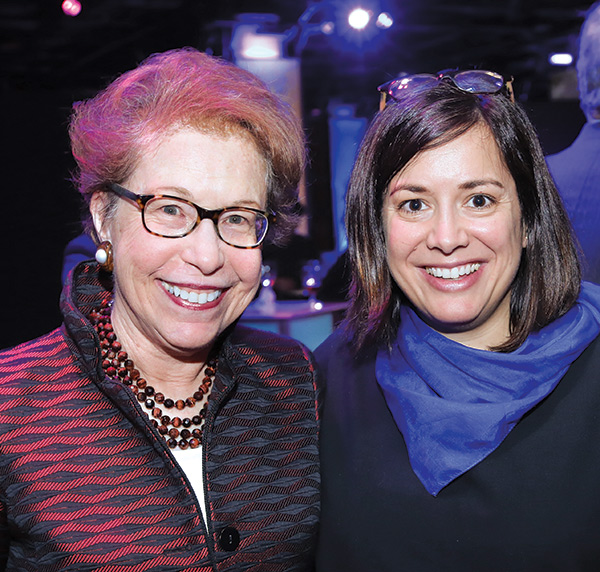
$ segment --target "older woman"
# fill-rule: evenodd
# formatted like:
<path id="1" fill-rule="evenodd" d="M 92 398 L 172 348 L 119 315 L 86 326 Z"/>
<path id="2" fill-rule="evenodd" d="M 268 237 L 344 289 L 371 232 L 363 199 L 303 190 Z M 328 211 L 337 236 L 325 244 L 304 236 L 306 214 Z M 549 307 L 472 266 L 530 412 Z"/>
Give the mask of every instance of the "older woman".
<path id="1" fill-rule="evenodd" d="M 567 219 L 533 129 L 502 77 L 492 72 L 472 71 L 403 77 L 381 88 L 388 103 L 374 120 L 362 144 L 350 184 L 346 218 L 353 275 L 351 304 L 345 325 L 316 351 L 326 380 L 326 398 L 322 415 L 322 520 L 317 560 L 319 572 L 480 570 L 493 571 L 594 570 L 600 561 L 600 497 L 596 494 L 600 473 L 600 384 L 600 288 L 580 281 L 580 270 Z"/>
<path id="2" fill-rule="evenodd" d="M 314 366 L 306 349 L 296 342 L 235 325 L 238 318 L 256 294 L 261 272 L 261 246 L 267 235 L 279 241 L 290 231 L 304 156 L 303 132 L 291 109 L 249 73 L 191 48 L 153 55 L 134 70 L 121 76 L 94 98 L 75 107 L 70 128 L 73 153 L 78 164 L 77 186 L 90 208 L 89 229 L 98 242 L 97 262 L 82 262 L 71 275 L 61 298 L 64 326 L 41 338 L 0 354 L 0 568 L 10 570 L 220 570 L 310 570 L 318 513 L 317 410 Z"/>

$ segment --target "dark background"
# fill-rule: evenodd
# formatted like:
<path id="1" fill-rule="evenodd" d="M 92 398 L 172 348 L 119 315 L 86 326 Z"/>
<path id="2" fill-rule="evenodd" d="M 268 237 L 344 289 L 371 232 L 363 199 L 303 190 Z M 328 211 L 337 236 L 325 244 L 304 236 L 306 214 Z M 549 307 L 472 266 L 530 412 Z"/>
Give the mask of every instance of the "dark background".
<path id="1" fill-rule="evenodd" d="M 244 0 L 82 0 L 83 12 L 74 18 L 63 15 L 59 0 L 2 0 L 0 7 L 0 85 L 2 181 L 0 220 L 2 253 L 0 347 L 7 347 L 47 332 L 61 323 L 58 308 L 62 255 L 65 244 L 79 233 L 79 200 L 68 179 L 74 164 L 69 153 L 66 125 L 72 102 L 92 95 L 120 73 L 133 67 L 152 52 L 189 45 L 229 58 L 228 41 L 237 13 L 273 13 L 280 18 L 271 28 L 290 34 L 289 54 L 301 57 L 303 115 L 310 143 L 311 165 L 307 175 L 309 203 L 318 207 L 312 214 L 312 234 L 317 237 L 319 250 L 332 249 L 328 204 L 329 191 L 327 107 L 332 100 L 354 104 L 360 116 L 371 117 L 377 106 L 376 86 L 402 71 L 413 73 L 453 67 L 476 66 L 515 76 L 515 91 L 536 125 L 547 153 L 558 151 L 572 142 L 584 120 L 573 90 L 573 69 L 554 69 L 546 63 L 551 51 L 576 51 L 576 36 L 590 2 L 577 0 L 382 0 L 376 3 L 395 18 L 395 27 L 384 32 L 351 33 L 340 19 L 352 2 L 337 0 L 327 2 Z M 305 34 L 306 44 L 301 51 L 296 32 L 308 9 L 314 12 L 302 30 L 311 30 L 326 20 L 337 23 L 334 35 Z M 563 96 L 556 96 L 562 85 Z"/>

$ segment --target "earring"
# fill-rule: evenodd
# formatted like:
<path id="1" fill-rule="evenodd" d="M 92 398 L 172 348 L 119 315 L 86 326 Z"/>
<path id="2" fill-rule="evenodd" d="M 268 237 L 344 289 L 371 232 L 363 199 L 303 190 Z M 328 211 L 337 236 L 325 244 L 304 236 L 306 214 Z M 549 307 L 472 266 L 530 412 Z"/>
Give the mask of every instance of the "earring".
<path id="1" fill-rule="evenodd" d="M 113 261 L 112 244 L 108 241 L 103 241 L 98 247 L 95 256 L 96 261 L 100 264 L 101 269 L 108 272 L 113 272 Z"/>

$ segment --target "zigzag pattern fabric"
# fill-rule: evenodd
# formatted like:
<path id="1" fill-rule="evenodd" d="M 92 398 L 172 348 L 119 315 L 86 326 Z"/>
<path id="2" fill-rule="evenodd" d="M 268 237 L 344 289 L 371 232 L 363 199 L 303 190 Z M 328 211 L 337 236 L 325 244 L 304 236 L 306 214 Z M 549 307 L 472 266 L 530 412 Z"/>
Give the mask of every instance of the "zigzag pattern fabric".
<path id="1" fill-rule="evenodd" d="M 93 264 L 76 270 L 77 287 L 66 286 L 61 302 L 64 326 L 40 338 L 0 353 L 0 570 L 134 572 L 151 571 L 311 571 L 319 508 L 317 375 L 310 355 L 298 342 L 238 326 L 223 341 L 205 426 L 203 451 L 208 522 L 204 520 L 191 485 L 128 388 L 105 377 L 99 362 L 98 337 L 85 317 L 107 293 Z"/>

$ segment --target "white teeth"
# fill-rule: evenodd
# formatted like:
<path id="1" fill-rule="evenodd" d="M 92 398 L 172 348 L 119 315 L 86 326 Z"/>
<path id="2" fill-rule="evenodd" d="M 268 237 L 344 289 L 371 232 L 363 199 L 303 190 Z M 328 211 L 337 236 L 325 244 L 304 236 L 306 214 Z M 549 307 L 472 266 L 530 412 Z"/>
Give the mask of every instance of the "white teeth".
<path id="1" fill-rule="evenodd" d="M 184 290 L 176 286 L 174 286 L 166 282 L 162 281 L 163 286 L 167 291 L 175 296 L 194 304 L 206 304 L 207 302 L 211 302 L 215 300 L 221 295 L 222 291 L 218 290 L 210 292 L 197 292 Z"/>
<path id="2" fill-rule="evenodd" d="M 439 278 L 456 280 L 463 276 L 476 272 L 482 264 L 476 263 L 450 268 L 427 267 L 426 270 L 428 274 Z"/>

